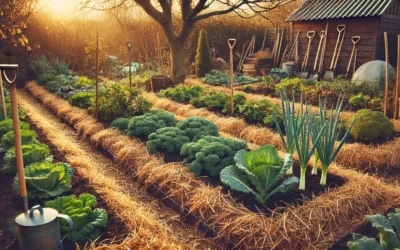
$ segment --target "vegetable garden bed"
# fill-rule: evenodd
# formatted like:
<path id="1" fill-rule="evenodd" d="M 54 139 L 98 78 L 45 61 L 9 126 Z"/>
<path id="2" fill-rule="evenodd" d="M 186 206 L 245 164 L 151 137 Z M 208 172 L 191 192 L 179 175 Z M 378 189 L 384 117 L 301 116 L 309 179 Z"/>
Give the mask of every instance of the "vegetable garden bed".
<path id="1" fill-rule="evenodd" d="M 279 134 L 275 131 L 269 128 L 258 126 L 250 125 L 240 118 L 225 116 L 221 116 L 204 108 L 198 109 L 189 104 L 181 104 L 170 100 L 166 98 L 162 98 L 152 93 L 148 93 L 144 95 L 146 99 L 152 102 L 154 107 L 162 109 L 184 117 L 190 117 L 197 116 L 205 118 L 217 124 L 221 131 L 225 132 L 239 138 L 245 139 L 249 142 L 259 145 L 272 144 L 281 150 L 283 146 Z M 399 167 L 400 163 L 400 156 L 396 153 L 400 148 L 400 138 L 398 137 L 391 141 L 378 145 L 367 145 L 359 142 L 345 144 L 335 160 L 339 164 L 348 167 L 354 168 L 362 172 L 366 172 L 386 174 L 398 174 L 400 171 Z M 400 124 L 396 119 L 395 126 L 396 130 L 396 124 Z"/>
<path id="2" fill-rule="evenodd" d="M 231 241 L 240 248 L 268 248 L 301 249 L 305 246 L 312 246 L 320 249 L 326 247 L 352 229 L 354 225 L 361 221 L 364 215 L 376 212 L 382 212 L 400 201 L 400 194 L 396 189 L 382 183 L 371 177 L 349 170 L 345 170 L 336 166 L 330 166 L 330 173 L 349 179 L 343 186 L 314 198 L 297 207 L 289 207 L 284 213 L 274 214 L 269 219 L 254 213 L 237 204 L 228 196 L 221 193 L 221 188 L 211 188 L 195 178 L 177 163 L 164 164 L 158 158 L 144 154 L 145 150 L 139 141 L 122 135 L 114 130 L 105 129 L 88 115 L 76 108 L 72 107 L 63 100 L 49 93 L 41 87 L 29 83 L 27 87 L 31 94 L 41 100 L 46 106 L 78 128 L 82 133 L 83 137 L 91 138 L 102 145 L 115 155 L 117 159 L 131 166 L 136 166 L 139 179 L 145 183 L 156 184 L 165 188 L 172 197 L 195 214 L 205 219 L 213 226 L 218 233 L 217 238 L 226 241 Z M 239 132 L 244 128 L 236 128 Z"/>

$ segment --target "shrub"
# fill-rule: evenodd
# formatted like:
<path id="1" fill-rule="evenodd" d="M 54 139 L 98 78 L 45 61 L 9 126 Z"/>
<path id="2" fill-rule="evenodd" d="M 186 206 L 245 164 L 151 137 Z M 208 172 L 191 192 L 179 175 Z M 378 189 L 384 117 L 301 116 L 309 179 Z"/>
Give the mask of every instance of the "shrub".
<path id="1" fill-rule="evenodd" d="M 246 97 L 244 95 L 240 94 L 235 94 L 234 97 L 234 112 L 237 113 L 239 112 L 239 105 L 243 105 L 246 101 Z M 231 100 L 229 96 L 229 100 L 226 101 L 224 107 L 225 108 L 221 111 L 224 113 L 231 113 Z"/>
<path id="2" fill-rule="evenodd" d="M 59 58 L 55 58 L 54 60 L 53 58 L 52 64 L 56 74 L 60 75 L 62 74 L 67 75 L 69 71 L 69 68 L 68 70 L 69 63 L 65 60 Z"/>
<path id="3" fill-rule="evenodd" d="M 30 63 L 31 68 L 35 71 L 35 73 L 39 76 L 43 74 L 55 74 L 55 69 L 53 68 L 53 64 L 48 60 L 46 56 L 42 55 L 35 60 L 31 60 Z"/>
<path id="4" fill-rule="evenodd" d="M 218 127 L 213 123 L 205 119 L 197 117 L 191 117 L 177 124 L 176 127 L 184 131 L 193 143 L 194 142 L 198 141 L 200 139 L 205 136 L 219 136 L 219 134 Z"/>
<path id="5" fill-rule="evenodd" d="M 95 86 L 96 82 L 93 80 L 88 79 L 87 77 L 81 77 L 76 81 L 75 85 L 78 86 L 82 86 L 80 87 L 87 86 Z"/>
<path id="6" fill-rule="evenodd" d="M 382 112 L 369 110 L 370 109 L 363 109 L 356 112 L 355 116 L 355 121 L 350 133 L 354 139 L 363 141 L 368 142 L 373 142 L 379 139 L 384 139 L 392 136 L 394 129 L 394 125 Z M 346 128 L 348 128 L 353 118 L 346 121 Z"/>
<path id="7" fill-rule="evenodd" d="M 252 86 L 245 86 L 243 90 L 245 92 L 251 93 L 253 90 Z"/>
<path id="8" fill-rule="evenodd" d="M 182 146 L 186 143 L 190 142 L 190 138 L 186 134 L 186 133 L 178 128 L 174 127 L 166 127 L 164 128 L 159 128 L 156 132 L 149 135 L 149 139 L 146 145 L 147 149 L 150 153 L 154 153 L 158 150 L 165 150 L 170 153 L 179 153 Z"/>
<path id="9" fill-rule="evenodd" d="M 73 169 L 69 164 L 65 163 L 58 163 L 43 162 L 39 163 L 35 163 L 30 165 L 24 169 L 26 184 L 28 195 L 30 199 L 34 198 L 45 199 L 49 197 L 54 197 L 59 195 L 67 191 L 71 188 L 71 182 L 73 174 Z M 12 185 L 15 193 L 19 194 L 18 177 L 17 175 L 13 181 Z"/>
<path id="10" fill-rule="evenodd" d="M 66 233 L 66 237 L 73 242 L 89 238 L 93 240 L 100 236 L 100 229 L 106 226 L 108 221 L 108 217 L 107 212 L 103 209 L 93 209 L 97 204 L 96 197 L 90 194 L 81 194 L 78 199 L 75 195 L 60 197 L 54 200 L 45 202 L 45 207 L 56 209 L 59 213 L 69 215 L 73 221 L 74 225 L 73 229 L 69 232 L 69 227 L 66 220 L 60 220 L 60 226 L 61 232 Z"/>
<path id="11" fill-rule="evenodd" d="M 75 106 L 82 108 L 86 108 L 90 107 L 92 98 L 94 98 L 96 93 L 84 91 L 86 92 L 81 92 L 71 95 L 68 99 L 69 103 L 70 103 Z"/>
<path id="12" fill-rule="evenodd" d="M 111 123 L 110 127 L 112 128 L 116 128 L 120 130 L 121 131 L 126 131 L 128 128 L 129 124 L 131 120 L 132 119 L 128 118 L 121 117 L 116 119 Z"/>
<path id="13" fill-rule="evenodd" d="M 291 93 L 294 91 L 295 93 L 299 93 L 304 92 L 307 90 L 306 85 L 310 84 L 306 81 L 310 81 L 309 80 L 297 78 L 284 78 L 280 83 L 276 85 L 276 91 L 279 92 L 283 90 L 283 89 L 287 89 L 288 92 Z"/>
<path id="14" fill-rule="evenodd" d="M 371 99 L 368 95 L 364 95 L 361 93 L 360 93 L 357 95 L 352 96 L 349 100 L 349 104 L 351 104 L 353 106 L 357 107 L 361 106 L 362 107 L 366 107 L 369 103 L 371 100 Z"/>
<path id="15" fill-rule="evenodd" d="M 110 86 L 105 88 L 99 92 L 99 116 L 101 120 L 106 121 L 110 121 L 115 119 L 119 117 L 131 117 L 137 115 L 141 115 L 147 112 L 151 108 L 152 104 L 144 99 L 138 90 L 133 89 L 131 95 L 128 87 L 123 87 L 118 84 L 111 84 Z M 91 105 L 90 109 L 93 113 L 95 111 L 96 107 L 95 99 L 93 98 L 91 101 Z"/>
<path id="16" fill-rule="evenodd" d="M 12 130 L 3 135 L 0 140 L 0 152 L 5 152 L 9 149 L 14 146 L 14 131 Z M 20 130 L 21 137 L 21 141 L 22 145 L 34 143 L 36 142 L 36 132 L 31 130 Z"/>
<path id="17" fill-rule="evenodd" d="M 49 91 L 53 92 L 57 92 L 61 87 L 70 86 L 74 86 L 74 85 L 78 78 L 77 76 L 57 75 L 52 81 L 48 82 L 45 86 Z"/>
<path id="18" fill-rule="evenodd" d="M 145 136 L 146 138 L 152 133 L 156 132 L 160 128 L 176 126 L 177 122 L 174 115 L 168 112 L 161 110 L 152 110 L 141 116 L 136 116 L 131 119 L 128 127 L 127 134 L 131 136 Z"/>
<path id="19" fill-rule="evenodd" d="M 192 98 L 196 98 L 200 96 L 202 93 L 202 88 L 199 86 L 189 86 L 177 85 L 179 86 L 173 88 L 169 88 L 165 90 L 162 90 L 158 95 L 162 97 L 165 97 L 177 102 L 185 102 L 185 103 L 189 102 Z"/>
<path id="20" fill-rule="evenodd" d="M 44 85 L 54 80 L 56 76 L 55 74 L 51 73 L 42 73 L 44 74 L 39 74 L 37 79 L 37 83 L 40 85 Z"/>
<path id="21" fill-rule="evenodd" d="M 212 68 L 212 62 L 211 53 L 208 42 L 207 38 L 207 34 L 205 30 L 203 28 L 200 32 L 198 41 L 196 59 L 195 57 L 196 63 L 196 73 L 198 77 L 202 77 L 206 75 L 205 74 L 209 73 Z"/>
<path id="22" fill-rule="evenodd" d="M 33 143 L 35 144 L 30 144 L 22 145 L 22 153 L 24 166 L 27 166 L 33 163 L 45 161 L 49 156 L 50 150 L 48 146 L 44 144 L 38 143 Z M 13 173 L 16 172 L 16 162 L 15 147 L 11 147 L 6 153 L 4 157 L 4 160 L 5 164 L 1 170 L 3 170 L 0 172 L 9 172 Z"/>
<path id="23" fill-rule="evenodd" d="M 1 137 L 5 134 L 10 131 L 13 131 L 13 123 L 12 119 L 6 119 L 2 121 L 0 121 L 0 137 Z M 20 121 L 20 128 L 21 130 L 25 130 L 29 129 L 29 124 L 25 122 Z"/>
<path id="24" fill-rule="evenodd" d="M 213 136 L 206 136 L 195 142 L 188 143 L 182 146 L 181 155 L 186 156 L 185 161 L 187 163 L 189 163 L 189 170 L 197 176 L 199 176 L 204 169 L 207 173 L 212 176 L 219 176 L 222 169 L 230 165 L 234 164 L 234 156 L 238 150 L 247 149 L 247 143 L 244 141 L 240 141 L 226 138 L 222 138 Z"/>
<path id="25" fill-rule="evenodd" d="M 209 94 L 201 96 L 196 98 L 192 98 L 190 101 L 191 104 L 196 107 L 206 107 L 207 109 L 214 110 L 220 110 L 224 109 L 225 105 L 230 102 L 230 98 L 228 95 L 221 93 L 215 93 L 217 94 L 211 93 L 213 94 Z"/>

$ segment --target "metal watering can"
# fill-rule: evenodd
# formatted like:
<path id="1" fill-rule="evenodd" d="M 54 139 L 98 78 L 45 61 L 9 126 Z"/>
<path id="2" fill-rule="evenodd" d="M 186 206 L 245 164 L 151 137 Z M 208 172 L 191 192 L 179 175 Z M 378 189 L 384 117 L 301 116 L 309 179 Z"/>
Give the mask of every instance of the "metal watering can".
<path id="1" fill-rule="evenodd" d="M 67 215 L 59 214 L 57 210 L 50 208 L 43 208 L 39 205 L 36 205 L 29 210 L 19 215 L 15 220 L 18 225 L 17 228 L 19 245 L 21 250 L 63 250 L 58 218 L 62 218 L 67 220 L 69 224 L 69 230 L 72 230 L 73 226 L 73 220 Z"/>

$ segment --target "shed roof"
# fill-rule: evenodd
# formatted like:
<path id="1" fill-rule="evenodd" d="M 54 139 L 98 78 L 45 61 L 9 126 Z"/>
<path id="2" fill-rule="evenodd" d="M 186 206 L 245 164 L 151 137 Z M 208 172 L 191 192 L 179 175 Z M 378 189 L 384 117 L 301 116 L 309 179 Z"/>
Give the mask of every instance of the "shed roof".
<path id="1" fill-rule="evenodd" d="M 337 18 L 360 17 L 379 16 L 383 14 L 391 4 L 395 0 L 305 0 L 298 9 L 294 11 L 287 21 L 302 21 L 311 20 L 332 19 Z"/>

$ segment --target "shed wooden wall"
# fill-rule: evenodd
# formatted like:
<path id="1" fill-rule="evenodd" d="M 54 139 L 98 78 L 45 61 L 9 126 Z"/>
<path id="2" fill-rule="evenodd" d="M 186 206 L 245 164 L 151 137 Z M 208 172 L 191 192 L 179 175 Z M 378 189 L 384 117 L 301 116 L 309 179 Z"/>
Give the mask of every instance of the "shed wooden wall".
<path id="1" fill-rule="evenodd" d="M 368 61 L 375 60 L 377 45 L 376 47 L 379 29 L 380 17 L 370 17 L 368 18 L 356 18 L 336 19 L 309 21 L 305 21 L 293 22 L 293 29 L 294 37 L 300 29 L 299 50 L 300 62 L 302 62 L 307 49 L 308 42 L 307 31 L 320 31 L 325 29 L 327 22 L 329 23 L 327 44 L 324 61 L 324 71 L 329 69 L 332 59 L 338 34 L 337 29 L 337 25 L 344 24 L 346 25 L 346 30 L 344 43 L 338 60 L 337 71 L 340 74 L 345 74 L 349 61 L 353 46 L 351 39 L 352 36 L 361 36 L 361 40 L 357 45 L 358 50 L 357 61 L 357 68 Z M 314 64 L 319 42 L 319 36 L 317 33 L 311 44 L 311 50 L 308 63 L 308 69 L 313 69 Z"/>
<path id="2" fill-rule="evenodd" d="M 390 64 L 394 67 L 397 63 L 397 54 L 398 34 L 400 34 L 400 0 L 395 1 L 381 17 L 380 28 L 379 33 L 378 44 L 378 48 L 376 58 L 380 60 L 385 60 L 384 34 L 385 31 L 388 32 L 388 38 L 389 52 Z"/>

